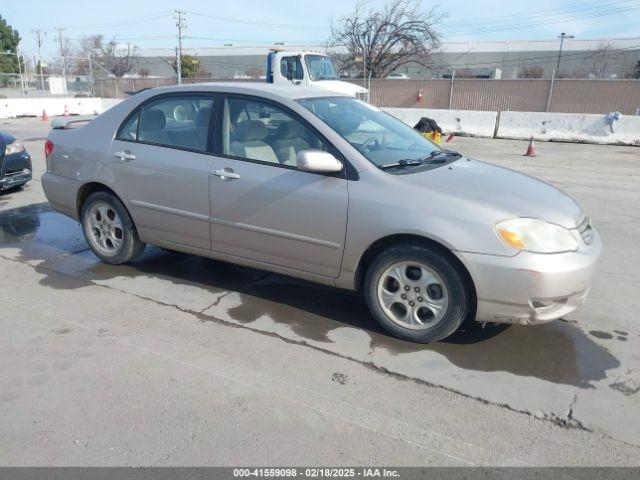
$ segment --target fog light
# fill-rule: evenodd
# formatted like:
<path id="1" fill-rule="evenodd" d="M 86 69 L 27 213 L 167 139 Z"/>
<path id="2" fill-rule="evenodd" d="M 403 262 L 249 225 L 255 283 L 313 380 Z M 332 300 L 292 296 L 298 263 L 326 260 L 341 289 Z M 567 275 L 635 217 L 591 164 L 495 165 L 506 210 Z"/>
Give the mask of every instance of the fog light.
<path id="1" fill-rule="evenodd" d="M 537 300 L 533 300 L 532 299 L 531 304 L 534 309 L 547 308 L 553 306 L 554 302 L 553 301 Z"/>
<path id="2" fill-rule="evenodd" d="M 31 170 L 27 168 L 25 168 L 22 173 L 25 175 L 27 175 L 31 174 Z"/>

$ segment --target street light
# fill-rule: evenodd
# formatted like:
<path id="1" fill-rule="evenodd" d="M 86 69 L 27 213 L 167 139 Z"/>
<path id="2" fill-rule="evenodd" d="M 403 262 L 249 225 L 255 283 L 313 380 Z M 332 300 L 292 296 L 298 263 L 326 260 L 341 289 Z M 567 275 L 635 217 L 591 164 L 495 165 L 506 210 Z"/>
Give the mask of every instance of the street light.
<path id="1" fill-rule="evenodd" d="M 556 74 L 560 73 L 559 72 L 560 65 L 563 47 L 564 40 L 565 38 L 570 39 L 575 38 L 575 36 L 574 35 L 570 35 L 563 32 L 557 37 L 560 39 L 560 43 L 558 56 L 556 70 Z"/>

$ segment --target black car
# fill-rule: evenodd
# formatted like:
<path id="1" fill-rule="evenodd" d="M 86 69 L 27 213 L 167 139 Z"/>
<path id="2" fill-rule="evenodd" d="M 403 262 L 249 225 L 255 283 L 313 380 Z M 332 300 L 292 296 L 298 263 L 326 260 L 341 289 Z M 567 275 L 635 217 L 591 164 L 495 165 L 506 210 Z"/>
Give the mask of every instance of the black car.
<path id="1" fill-rule="evenodd" d="M 16 138 L 9 134 L 0 131 L 0 190 L 4 190 L 16 187 L 22 186 L 32 179 L 32 165 L 30 156 L 22 144 L 16 140 Z"/>

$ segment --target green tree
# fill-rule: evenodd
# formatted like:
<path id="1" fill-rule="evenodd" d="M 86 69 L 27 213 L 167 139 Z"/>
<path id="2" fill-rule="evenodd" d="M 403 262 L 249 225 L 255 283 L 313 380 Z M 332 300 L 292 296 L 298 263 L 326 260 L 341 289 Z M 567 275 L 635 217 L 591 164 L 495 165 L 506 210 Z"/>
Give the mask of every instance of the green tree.
<path id="1" fill-rule="evenodd" d="M 18 46 L 21 39 L 17 30 L 13 29 L 0 14 L 0 72 L 5 73 L 19 73 L 18 62 L 17 55 L 6 55 L 4 52 L 17 53 Z"/>
<path id="2" fill-rule="evenodd" d="M 201 71 L 200 60 L 195 56 L 187 54 L 183 54 L 181 57 L 181 78 L 196 78 Z M 176 58 L 171 63 L 173 69 L 177 72 Z"/>

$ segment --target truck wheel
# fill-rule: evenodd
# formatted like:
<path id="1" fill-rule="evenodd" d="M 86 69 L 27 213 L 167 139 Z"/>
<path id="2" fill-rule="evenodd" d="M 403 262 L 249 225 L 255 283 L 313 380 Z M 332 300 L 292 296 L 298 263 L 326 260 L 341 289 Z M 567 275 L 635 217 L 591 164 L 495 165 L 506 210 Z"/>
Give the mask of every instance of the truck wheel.
<path id="1" fill-rule="evenodd" d="M 121 264 L 129 262 L 138 256 L 144 251 L 146 244 L 140 241 L 135 226 L 124 205 L 112 194 L 105 192 L 96 192 L 88 197 L 81 209 L 81 222 L 85 238 L 94 254 L 102 261 L 109 264 Z"/>
<path id="2" fill-rule="evenodd" d="M 456 331 L 465 319 L 470 309 L 471 296 L 459 267 L 449 260 L 446 254 L 420 245 L 404 243 L 389 247 L 376 257 L 367 270 L 364 285 L 364 292 L 370 311 L 383 328 L 395 336 L 405 340 L 420 343 L 429 343 L 444 339 Z"/>

